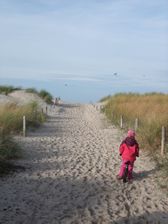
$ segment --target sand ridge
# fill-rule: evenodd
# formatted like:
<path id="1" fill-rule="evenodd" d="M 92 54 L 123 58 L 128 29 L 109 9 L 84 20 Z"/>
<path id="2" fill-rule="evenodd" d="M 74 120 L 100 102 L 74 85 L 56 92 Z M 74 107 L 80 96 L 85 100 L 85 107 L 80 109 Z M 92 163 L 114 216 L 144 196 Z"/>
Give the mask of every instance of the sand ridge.
<path id="1" fill-rule="evenodd" d="M 113 126 L 104 121 L 104 116 L 91 105 L 82 105 L 64 104 L 58 107 L 50 109 L 48 121 L 39 129 L 34 132 L 29 132 L 27 138 L 17 137 L 24 149 L 24 156 L 16 163 L 26 167 L 26 170 L 0 179 L 0 223 L 7 224 L 64 224 L 82 224 L 139 223 L 168 223 L 168 200 L 165 195 L 161 193 L 156 183 L 155 166 L 146 155 L 141 155 L 137 161 L 135 167 L 135 181 L 131 184 L 124 184 L 116 180 L 116 175 L 120 165 L 120 158 L 118 154 L 118 147 L 123 136 L 121 132 Z"/>

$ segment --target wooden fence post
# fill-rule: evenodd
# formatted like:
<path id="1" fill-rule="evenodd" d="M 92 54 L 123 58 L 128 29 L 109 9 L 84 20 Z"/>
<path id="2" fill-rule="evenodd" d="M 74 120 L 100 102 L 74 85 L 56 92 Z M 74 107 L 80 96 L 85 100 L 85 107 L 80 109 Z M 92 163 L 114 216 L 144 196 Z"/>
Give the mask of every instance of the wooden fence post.
<path id="1" fill-rule="evenodd" d="M 161 156 L 165 155 L 164 154 L 165 142 L 165 128 L 166 127 L 162 126 L 162 130 L 161 139 Z"/>
<path id="2" fill-rule="evenodd" d="M 23 116 L 23 136 L 26 137 L 26 118 L 27 117 Z"/>
<path id="3" fill-rule="evenodd" d="M 135 121 L 135 132 L 138 128 L 138 118 L 136 118 Z"/>
<path id="4" fill-rule="evenodd" d="M 120 128 L 123 128 L 123 116 L 121 114 L 120 123 Z"/>

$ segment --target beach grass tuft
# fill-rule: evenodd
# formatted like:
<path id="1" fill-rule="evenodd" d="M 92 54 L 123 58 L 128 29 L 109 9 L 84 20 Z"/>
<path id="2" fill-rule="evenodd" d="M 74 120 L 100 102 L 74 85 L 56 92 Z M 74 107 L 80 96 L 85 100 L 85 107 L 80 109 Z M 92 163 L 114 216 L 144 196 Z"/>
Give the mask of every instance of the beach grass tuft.
<path id="1" fill-rule="evenodd" d="M 121 93 L 110 97 L 109 96 L 107 101 L 103 110 L 109 120 L 115 124 L 116 126 L 120 126 L 120 120 L 122 115 L 123 119 L 123 127 L 125 131 L 130 128 L 135 129 L 135 120 L 138 119 L 137 138 L 140 145 L 141 149 L 148 151 L 152 157 L 156 159 L 158 166 L 162 171 L 163 176 L 168 173 L 168 136 L 166 132 L 166 136 L 165 149 L 164 155 L 161 159 L 161 134 L 162 126 L 164 126 L 168 133 L 168 94 L 156 93 L 136 94 L 138 93 Z"/>
<path id="2" fill-rule="evenodd" d="M 22 134 L 23 130 L 23 116 L 27 117 L 26 118 L 26 124 L 27 128 L 32 127 L 38 127 L 41 123 L 45 121 L 45 116 L 40 110 L 37 103 L 35 102 L 34 102 L 27 105 L 21 106 L 19 106 L 15 104 L 9 104 L 1 105 L 0 110 L 0 174 L 5 173 L 11 168 L 15 166 L 7 162 L 8 161 L 6 160 L 19 158 L 21 155 L 21 147 L 13 140 L 12 135 L 17 133 L 18 134 Z M 6 171 L 2 168 L 6 167 Z"/>

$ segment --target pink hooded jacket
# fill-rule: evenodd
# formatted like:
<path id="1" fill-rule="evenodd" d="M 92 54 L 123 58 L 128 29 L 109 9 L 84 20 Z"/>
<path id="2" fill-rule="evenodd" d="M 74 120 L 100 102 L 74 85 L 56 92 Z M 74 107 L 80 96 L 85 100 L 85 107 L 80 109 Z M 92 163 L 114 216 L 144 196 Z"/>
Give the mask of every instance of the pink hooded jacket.
<path id="1" fill-rule="evenodd" d="M 122 155 L 122 160 L 124 160 L 134 162 L 136 159 L 136 157 L 139 157 L 139 146 L 133 135 L 131 136 L 127 135 L 126 139 L 121 143 L 119 150 L 121 157 Z"/>

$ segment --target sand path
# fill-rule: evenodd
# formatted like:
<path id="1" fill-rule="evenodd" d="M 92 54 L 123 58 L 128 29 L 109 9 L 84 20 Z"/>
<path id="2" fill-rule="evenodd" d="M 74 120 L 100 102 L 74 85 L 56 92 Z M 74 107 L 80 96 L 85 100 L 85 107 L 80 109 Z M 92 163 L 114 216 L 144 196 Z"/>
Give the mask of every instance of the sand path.
<path id="1" fill-rule="evenodd" d="M 0 178 L 0 223 L 3 224 L 86 224 L 106 224 L 115 223 L 119 224 L 126 223 L 168 223 L 168 200 L 165 195 L 160 192 L 156 184 L 155 166 L 147 157 L 142 155 L 136 163 L 135 172 L 143 171 L 143 175 L 137 174 L 134 182 L 130 184 L 117 181 L 115 177 L 118 171 L 120 163 L 120 159 L 118 155 L 118 148 L 122 136 L 119 130 L 111 126 L 104 124 L 102 115 L 91 105 L 64 105 L 52 110 L 49 118 L 42 128 L 30 133 L 28 137 L 19 139 L 24 149 L 24 157 L 20 160 L 16 162 L 26 167 L 25 171 L 15 173 L 6 177 Z"/>

